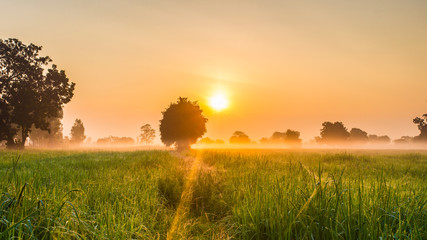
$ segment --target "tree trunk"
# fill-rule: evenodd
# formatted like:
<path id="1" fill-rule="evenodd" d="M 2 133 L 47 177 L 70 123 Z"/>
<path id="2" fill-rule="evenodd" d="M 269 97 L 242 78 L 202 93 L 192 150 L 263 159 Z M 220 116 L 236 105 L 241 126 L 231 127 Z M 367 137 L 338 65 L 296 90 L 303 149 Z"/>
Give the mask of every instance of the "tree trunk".
<path id="1" fill-rule="evenodd" d="M 16 144 L 13 138 L 13 135 L 8 135 L 6 142 L 6 145 L 7 149 L 14 149 L 16 148 Z"/>
<path id="2" fill-rule="evenodd" d="M 177 146 L 177 150 L 180 151 L 186 151 L 191 149 L 189 141 L 183 140 L 179 141 L 176 142 Z"/>
<path id="3" fill-rule="evenodd" d="M 21 141 L 19 145 L 20 148 L 23 149 L 25 148 L 25 143 L 27 138 L 29 134 L 29 132 L 28 128 L 22 126 L 21 129 L 22 129 L 21 136 Z"/>

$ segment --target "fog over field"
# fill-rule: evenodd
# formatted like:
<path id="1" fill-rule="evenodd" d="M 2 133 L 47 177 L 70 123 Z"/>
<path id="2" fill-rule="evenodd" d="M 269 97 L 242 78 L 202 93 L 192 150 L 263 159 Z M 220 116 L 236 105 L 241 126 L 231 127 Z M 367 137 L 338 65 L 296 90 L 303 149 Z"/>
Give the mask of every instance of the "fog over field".
<path id="1" fill-rule="evenodd" d="M 68 1 L 0 0 L 0 239 L 54 240 L 59 239 L 145 239 L 149 240 L 210 239 L 280 240 L 427 239 L 427 0 L 349 1 L 311 0 L 250 0 L 181 1 L 173 0 L 78 0 Z"/>

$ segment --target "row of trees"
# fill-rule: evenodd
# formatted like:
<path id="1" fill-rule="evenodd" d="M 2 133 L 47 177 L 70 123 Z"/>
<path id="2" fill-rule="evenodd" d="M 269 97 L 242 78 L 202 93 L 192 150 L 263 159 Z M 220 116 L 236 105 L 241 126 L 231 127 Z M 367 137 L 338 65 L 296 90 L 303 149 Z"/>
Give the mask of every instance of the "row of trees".
<path id="1" fill-rule="evenodd" d="M 286 132 L 274 132 L 271 137 L 267 138 L 262 138 L 260 141 L 261 144 L 283 144 L 291 146 L 297 146 L 301 145 L 302 140 L 300 138 L 300 132 L 288 129 Z M 230 144 L 251 144 L 256 143 L 251 140 L 247 134 L 241 131 L 235 131 L 230 138 L 229 141 Z M 220 139 L 213 140 L 208 137 L 204 137 L 196 143 L 201 144 L 224 144 L 225 142 Z"/>
<path id="2" fill-rule="evenodd" d="M 48 131 L 35 128 L 31 129 L 31 132 L 29 136 L 30 141 L 33 146 L 40 147 L 57 147 L 67 145 L 71 145 L 78 146 L 82 144 L 86 138 L 84 124 L 80 119 L 76 119 L 74 124 L 71 129 L 70 138 L 66 137 L 63 137 L 62 129 L 62 125 L 59 118 L 55 118 L 50 121 L 50 127 L 51 131 Z M 97 145 L 131 145 L 135 144 L 135 140 L 130 137 L 126 137 L 108 136 L 110 137 L 99 138 L 96 142 Z M 140 133 L 138 137 L 137 136 L 137 141 L 142 144 L 152 144 L 155 137 L 155 130 L 148 124 L 144 124 L 140 129 Z M 90 139 L 88 139 L 87 143 L 90 143 Z"/>
<path id="3" fill-rule="evenodd" d="M 387 144 L 391 142 L 391 139 L 387 136 L 368 135 L 368 133 L 358 128 L 352 128 L 349 132 L 342 122 L 324 122 L 322 125 L 323 128 L 321 129 L 320 136 L 315 138 L 315 142 L 320 144 L 335 145 L 355 144 L 357 145 L 369 143 L 380 144 Z"/>

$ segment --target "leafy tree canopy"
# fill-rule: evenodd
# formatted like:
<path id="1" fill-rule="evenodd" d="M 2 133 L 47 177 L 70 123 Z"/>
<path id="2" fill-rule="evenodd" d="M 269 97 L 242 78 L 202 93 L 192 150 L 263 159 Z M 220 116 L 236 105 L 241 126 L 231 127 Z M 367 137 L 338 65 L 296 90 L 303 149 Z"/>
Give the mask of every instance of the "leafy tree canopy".
<path id="1" fill-rule="evenodd" d="M 215 141 L 208 137 L 205 137 L 198 141 L 198 144 L 214 144 L 215 142 Z"/>
<path id="2" fill-rule="evenodd" d="M 251 143 L 251 141 L 249 137 L 244 132 L 240 131 L 235 131 L 229 140 L 231 144 L 246 144 Z"/>
<path id="3" fill-rule="evenodd" d="M 334 122 L 336 123 L 329 122 L 325 122 L 322 124 L 323 128 L 321 130 L 320 134 L 320 138 L 315 139 L 321 143 L 330 144 L 332 145 L 341 144 L 345 143 L 348 139 L 350 135 L 350 134 L 347 130 L 347 129 L 343 124 L 342 122 Z"/>
<path id="4" fill-rule="evenodd" d="M 85 129 L 83 123 L 80 119 L 76 119 L 71 129 L 71 136 L 70 143 L 78 145 L 83 143 L 83 142 L 86 138 L 85 133 Z"/>
<path id="5" fill-rule="evenodd" d="M 269 139 L 265 138 L 261 139 L 261 143 L 283 143 L 285 144 L 294 146 L 295 145 L 300 145 L 302 141 L 300 138 L 300 132 L 289 129 L 285 132 L 274 132 L 270 138 Z"/>
<path id="6" fill-rule="evenodd" d="M 364 131 L 358 128 L 352 128 L 350 131 L 350 135 L 349 140 L 354 143 L 365 143 L 369 140 L 367 132 Z"/>
<path id="7" fill-rule="evenodd" d="M 421 117 L 417 117 L 413 119 L 413 123 L 419 125 L 417 126 L 420 132 L 420 133 L 418 136 L 414 137 L 414 141 L 427 141 L 427 114 L 425 114 L 420 118 Z"/>
<path id="8" fill-rule="evenodd" d="M 145 124 L 140 128 L 140 132 L 141 131 L 139 136 L 139 140 L 141 143 L 148 144 L 152 143 L 155 137 L 155 131 L 151 126 L 150 124 Z"/>
<path id="9" fill-rule="evenodd" d="M 389 137 L 386 135 L 380 136 L 373 134 L 369 135 L 368 134 L 368 139 L 369 143 L 386 144 L 390 143 L 391 141 L 390 137 Z"/>
<path id="10" fill-rule="evenodd" d="M 26 45 L 17 39 L 0 40 L 0 140 L 7 140 L 7 147 L 23 147 L 33 125 L 37 128 L 44 130 L 49 130 L 49 119 L 58 117 L 64 104 L 68 103 L 73 96 L 75 84 L 70 82 L 63 70 L 58 70 L 56 65 L 45 71 L 51 60 L 48 56 L 43 57 L 38 54 L 42 47 L 32 44 Z M 21 134 L 19 143 L 17 136 L 18 130 Z"/>
<path id="11" fill-rule="evenodd" d="M 160 128 L 161 140 L 166 146 L 177 145 L 178 150 L 182 150 L 189 149 L 191 144 L 195 143 L 197 139 L 203 136 L 206 132 L 206 122 L 209 120 L 201 113 L 203 112 L 197 102 L 192 102 L 186 98 L 180 97 L 176 103 L 171 103 L 169 107 L 162 113 L 164 117 L 160 121 Z"/>

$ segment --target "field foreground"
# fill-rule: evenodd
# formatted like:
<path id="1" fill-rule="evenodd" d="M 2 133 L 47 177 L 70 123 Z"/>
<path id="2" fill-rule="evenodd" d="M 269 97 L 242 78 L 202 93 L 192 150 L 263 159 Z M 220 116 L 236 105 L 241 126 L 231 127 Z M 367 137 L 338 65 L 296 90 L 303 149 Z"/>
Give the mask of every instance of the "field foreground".
<path id="1" fill-rule="evenodd" d="M 401 151 L 378 152 L 372 151 L 352 152 L 245 150 L 197 150 L 184 154 L 165 151 L 98 152 L 90 151 L 37 151 L 31 150 L 22 152 L 0 151 L 0 183 L 2 193 L 0 204 L 0 239 L 16 238 L 21 239 L 427 239 L 427 154 Z"/>

